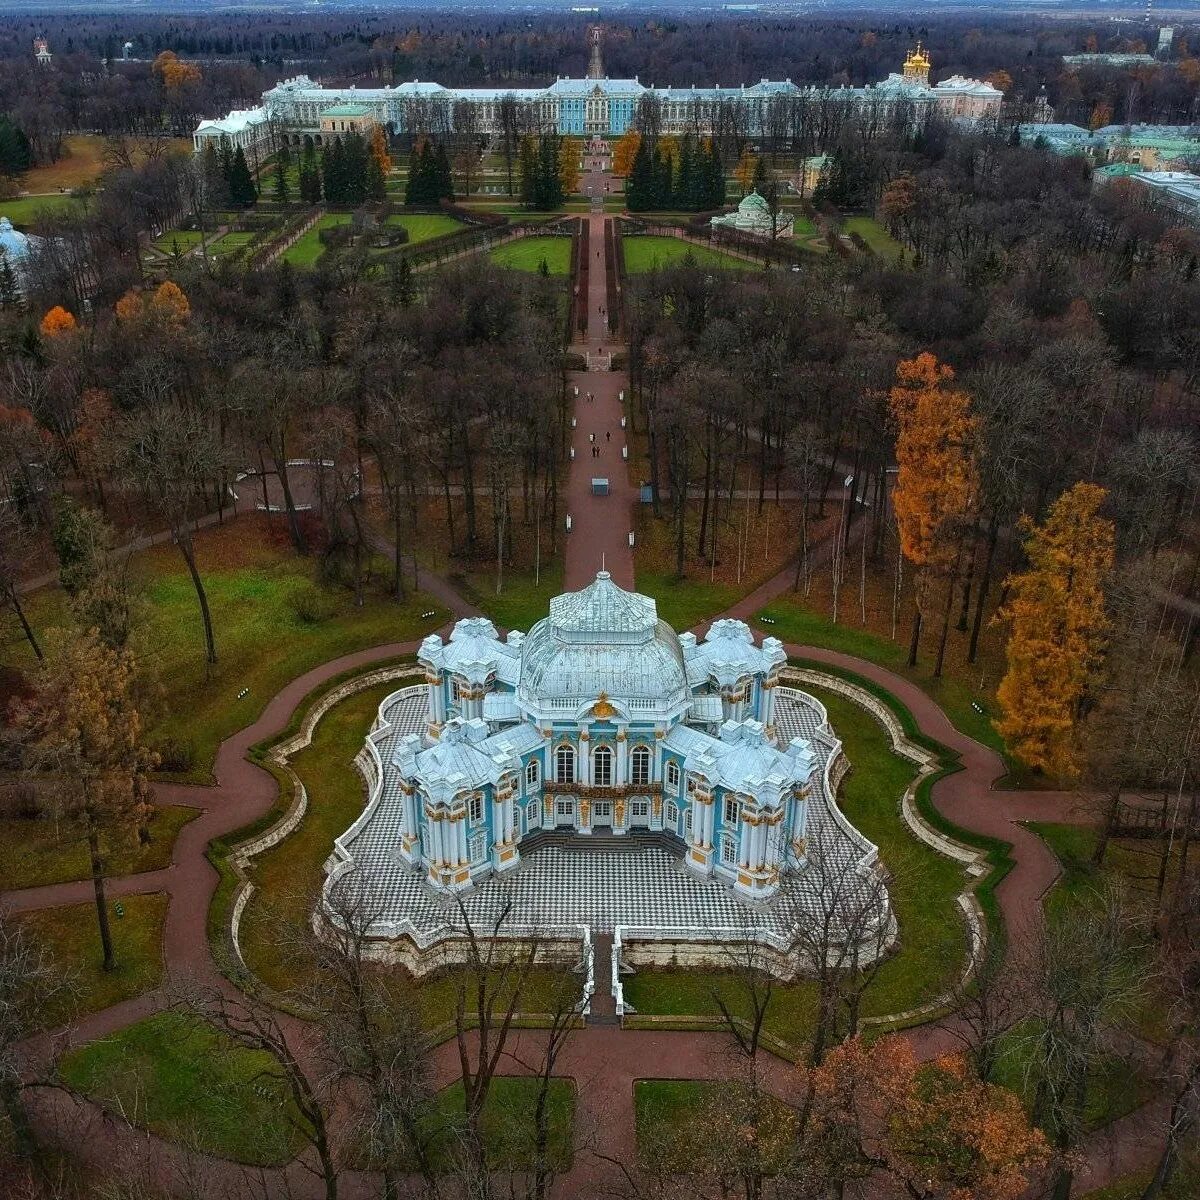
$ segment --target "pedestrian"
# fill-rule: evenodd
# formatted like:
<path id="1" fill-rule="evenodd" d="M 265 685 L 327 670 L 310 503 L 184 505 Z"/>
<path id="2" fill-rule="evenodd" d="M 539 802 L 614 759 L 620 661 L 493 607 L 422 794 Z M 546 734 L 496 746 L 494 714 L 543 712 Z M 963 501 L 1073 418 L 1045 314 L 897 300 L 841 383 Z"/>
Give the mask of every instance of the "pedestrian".
<path id="1" fill-rule="evenodd" d="M 611 441 L 611 431 L 606 431 L 606 441 Z"/>
<path id="2" fill-rule="evenodd" d="M 590 432 L 589 437 L 590 440 L 593 444 L 595 441 L 595 434 Z"/>

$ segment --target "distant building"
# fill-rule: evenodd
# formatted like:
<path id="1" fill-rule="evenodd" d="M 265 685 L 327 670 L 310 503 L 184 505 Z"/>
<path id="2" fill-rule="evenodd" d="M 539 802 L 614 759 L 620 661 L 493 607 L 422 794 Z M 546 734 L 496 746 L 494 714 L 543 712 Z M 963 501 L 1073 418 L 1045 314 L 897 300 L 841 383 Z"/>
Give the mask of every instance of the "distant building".
<path id="1" fill-rule="evenodd" d="M 270 117 L 263 107 L 245 110 L 233 110 L 225 118 L 202 121 L 193 133 L 194 152 L 199 153 L 210 143 L 217 147 L 224 140 L 233 148 L 241 148 L 250 157 L 271 152 L 274 147 L 274 131 Z"/>
<path id="2" fill-rule="evenodd" d="M 742 199 L 736 212 L 712 217 L 710 226 L 733 229 L 738 232 L 768 239 L 779 238 L 792 238 L 794 230 L 793 217 L 782 209 L 773 214 L 766 199 L 754 189 Z"/>
<path id="3" fill-rule="evenodd" d="M 305 135 L 322 137 L 321 116 L 333 107 L 345 105 L 366 106 L 375 121 L 393 131 L 452 127 L 454 105 L 466 102 L 476 108 L 478 129 L 484 135 L 499 133 L 502 101 L 511 96 L 521 111 L 523 124 L 531 129 L 577 136 L 619 137 L 632 125 L 638 105 L 647 99 L 658 102 L 664 134 L 709 133 L 719 111 L 732 105 L 743 112 L 745 129 L 753 137 L 761 136 L 768 108 L 780 99 L 809 98 L 849 107 L 872 106 L 884 111 L 903 105 L 911 109 L 916 119 L 929 110 L 965 123 L 997 118 L 1004 95 L 988 82 L 956 76 L 931 85 L 929 54 L 919 47 L 906 58 L 902 71 L 879 83 L 862 87 L 825 88 L 764 79 L 752 85 L 677 88 L 645 86 L 638 79 L 560 78 L 546 88 L 448 88 L 436 83 L 416 80 L 387 88 L 327 88 L 302 75 L 282 82 L 263 94 L 262 111 L 297 145 Z M 193 138 L 198 151 L 207 136 L 221 136 L 217 128 L 235 116 L 223 121 L 202 121 Z"/>
<path id="4" fill-rule="evenodd" d="M 1156 58 L 1147 53 L 1112 52 L 1110 53 L 1082 53 L 1063 56 L 1063 62 L 1069 69 L 1076 70 L 1090 67 L 1109 68 L 1121 68 L 1135 66 L 1155 66 Z"/>
<path id="5" fill-rule="evenodd" d="M 1139 186 L 1149 189 L 1154 200 L 1177 213 L 1191 223 L 1200 223 L 1200 177 L 1192 172 L 1178 171 L 1142 171 L 1130 176 L 1131 180 Z"/>
<path id="6" fill-rule="evenodd" d="M 1160 29 L 1156 49 L 1156 57 L 1163 60 L 1169 56 L 1172 48 L 1174 33 L 1173 27 L 1165 26 Z"/>
<path id="7" fill-rule="evenodd" d="M 1097 163 L 1131 163 L 1151 172 L 1172 163 L 1200 159 L 1200 127 L 1157 125 L 1110 125 L 1091 130 L 1078 125 L 1058 123 L 1037 124 L 1029 123 L 1019 126 L 1022 144 L 1044 144 L 1048 149 L 1060 154 L 1085 154 Z"/>
<path id="8" fill-rule="evenodd" d="M 320 130 L 325 137 L 353 132 L 369 136 L 378 123 L 371 109 L 367 106 L 359 104 L 334 105 L 320 114 Z"/>
<path id="9" fill-rule="evenodd" d="M 33 46 L 34 56 L 37 63 L 42 66 L 47 66 L 51 64 L 52 56 L 47 39 L 40 37 L 33 40 Z"/>

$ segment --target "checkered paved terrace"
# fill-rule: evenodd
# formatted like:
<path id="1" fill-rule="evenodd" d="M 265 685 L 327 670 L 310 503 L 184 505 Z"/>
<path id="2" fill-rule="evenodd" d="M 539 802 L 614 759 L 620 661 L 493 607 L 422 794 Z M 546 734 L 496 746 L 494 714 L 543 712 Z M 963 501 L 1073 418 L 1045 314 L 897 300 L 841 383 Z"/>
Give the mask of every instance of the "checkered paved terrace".
<path id="1" fill-rule="evenodd" d="M 507 922 L 551 932 L 589 925 L 594 933 L 606 933 L 621 925 L 703 931 L 718 928 L 745 928 L 751 923 L 784 933 L 794 919 L 796 903 L 812 904 L 819 889 L 861 860 L 871 844 L 836 821 L 823 787 L 811 799 L 808 821 L 809 856 L 822 853 L 837 866 L 836 872 L 810 868 L 790 877 L 791 883 L 774 902 L 752 903 L 740 898 L 721 882 L 696 876 L 682 865 L 682 842 L 678 855 L 631 838 L 628 849 L 591 851 L 587 836 L 578 836 L 568 845 L 552 843 L 524 851 L 520 867 L 504 876 L 487 878 L 462 897 L 465 911 L 475 928 L 485 928 L 502 906 L 512 904 Z M 456 900 L 426 886 L 423 872 L 404 863 L 397 854 L 403 799 L 391 758 L 397 739 L 423 728 L 427 714 L 424 687 L 401 692 L 382 714 L 391 731 L 377 742 L 384 773 L 379 803 L 347 846 L 357 868 L 342 880 L 367 887 L 371 911 L 381 926 L 409 920 L 426 939 L 451 934 L 461 923 Z M 822 778 L 832 748 L 817 735 L 822 713 L 805 694 L 781 688 L 776 713 L 782 743 L 796 736 L 812 739 Z"/>

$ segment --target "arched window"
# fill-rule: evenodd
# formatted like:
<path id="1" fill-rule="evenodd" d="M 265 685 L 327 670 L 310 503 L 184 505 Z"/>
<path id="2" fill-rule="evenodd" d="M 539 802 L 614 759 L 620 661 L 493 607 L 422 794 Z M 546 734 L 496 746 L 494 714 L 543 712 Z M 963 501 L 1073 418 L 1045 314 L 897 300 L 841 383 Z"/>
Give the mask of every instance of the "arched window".
<path id="1" fill-rule="evenodd" d="M 594 786 L 605 787 L 612 786 L 613 778 L 613 753 L 611 748 L 605 745 L 601 745 L 596 748 L 593 754 L 593 771 L 592 782 Z"/>
<path id="2" fill-rule="evenodd" d="M 540 823 L 540 804 L 536 799 L 528 803 L 526 807 L 526 830 L 538 827 Z"/>
<path id="3" fill-rule="evenodd" d="M 540 780 L 540 766 L 539 762 L 536 758 L 530 760 L 526 766 L 525 773 L 525 779 L 527 788 L 532 788 L 537 786 Z"/>
<path id="4" fill-rule="evenodd" d="M 573 747 L 568 744 L 562 744 L 556 748 L 555 756 L 556 780 L 560 783 L 573 783 L 575 779 L 576 756 Z"/>
<path id="5" fill-rule="evenodd" d="M 666 784 L 668 788 L 677 790 L 680 782 L 680 770 L 677 762 L 673 760 L 668 760 L 666 764 L 665 771 Z"/>
<path id="6" fill-rule="evenodd" d="M 633 747 L 631 754 L 631 783 L 636 786 L 644 786 L 650 783 L 651 755 L 649 748 L 643 745 Z"/>
<path id="7" fill-rule="evenodd" d="M 666 824 L 677 830 L 679 813 L 677 804 L 673 801 L 668 801 L 666 805 Z"/>

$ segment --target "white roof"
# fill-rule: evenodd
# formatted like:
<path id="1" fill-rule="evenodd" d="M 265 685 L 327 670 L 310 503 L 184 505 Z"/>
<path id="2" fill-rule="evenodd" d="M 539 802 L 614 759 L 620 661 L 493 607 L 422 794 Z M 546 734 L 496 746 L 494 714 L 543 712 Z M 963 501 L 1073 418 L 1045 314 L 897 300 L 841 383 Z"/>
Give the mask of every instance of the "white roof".
<path id="1" fill-rule="evenodd" d="M 12 264 L 28 256 L 32 248 L 31 239 L 23 233 L 15 229 L 7 216 L 0 216 L 0 249 Z"/>
<path id="2" fill-rule="evenodd" d="M 199 124 L 195 132 L 201 134 L 211 133 L 216 134 L 233 135 L 241 132 L 250 127 L 259 125 L 269 120 L 266 110 L 262 106 L 251 109 L 241 110 L 233 110 L 225 118 L 203 120 Z"/>

